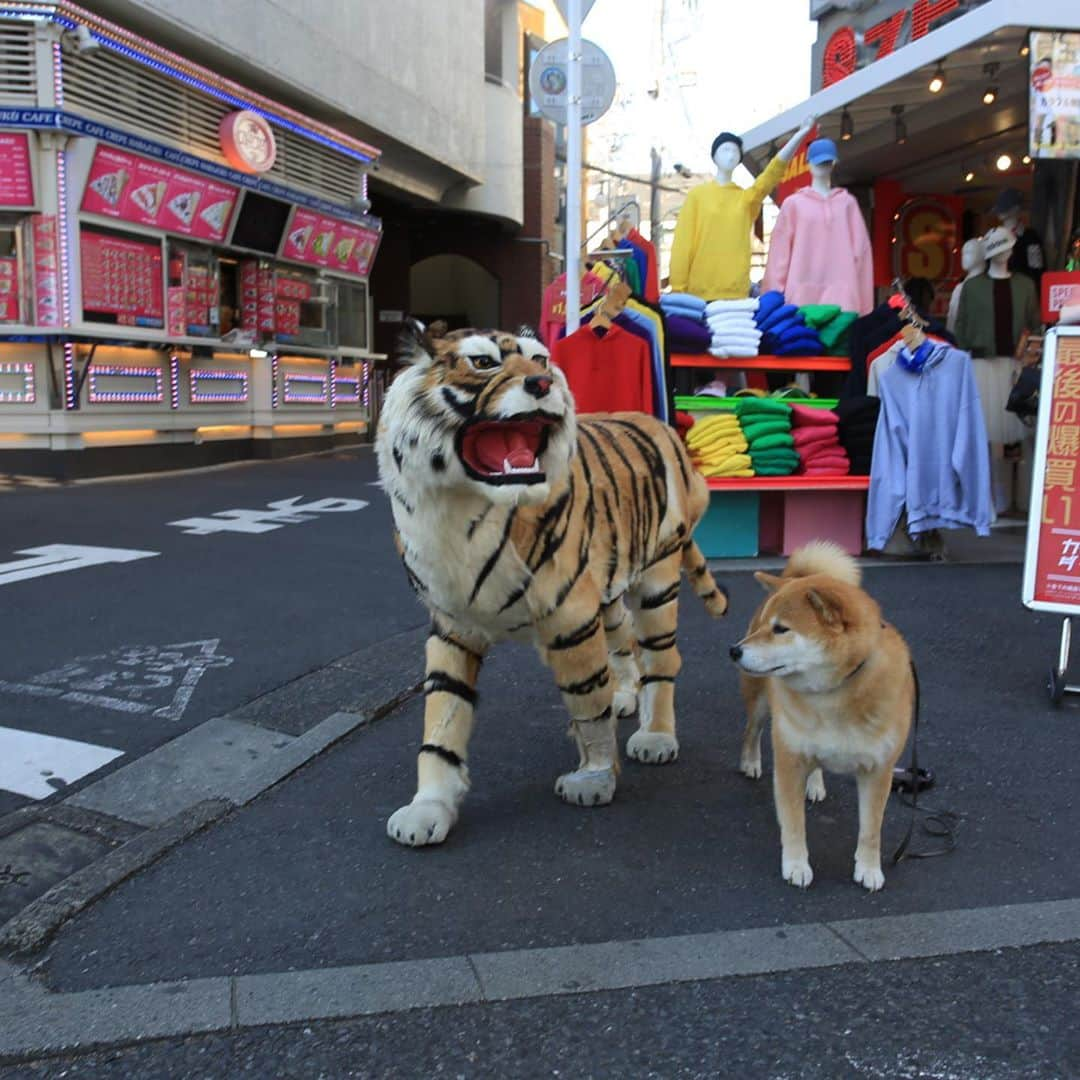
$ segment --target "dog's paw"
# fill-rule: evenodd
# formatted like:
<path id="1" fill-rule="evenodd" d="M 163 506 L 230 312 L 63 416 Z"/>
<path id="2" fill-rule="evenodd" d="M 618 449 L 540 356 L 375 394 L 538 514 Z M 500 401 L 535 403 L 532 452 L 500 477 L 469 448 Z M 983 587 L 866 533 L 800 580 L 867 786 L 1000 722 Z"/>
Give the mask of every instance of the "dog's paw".
<path id="1" fill-rule="evenodd" d="M 626 746 L 628 756 L 640 762 L 656 765 L 675 761 L 678 756 L 679 746 L 677 739 L 673 734 L 661 732 L 652 732 L 639 730 L 630 737 Z"/>
<path id="2" fill-rule="evenodd" d="M 611 802 L 614 796 L 616 781 L 614 768 L 591 770 L 579 770 L 560 776 L 555 785 L 555 792 L 566 802 L 574 805 L 587 806 L 605 805 Z"/>
<path id="3" fill-rule="evenodd" d="M 618 718 L 624 718 L 633 715 L 637 708 L 637 696 L 635 692 L 631 690 L 618 689 L 614 692 L 613 699 L 613 706 L 615 714 Z"/>
<path id="4" fill-rule="evenodd" d="M 387 823 L 387 832 L 390 837 L 403 845 L 415 847 L 440 843 L 444 841 L 456 819 L 454 812 L 443 802 L 428 800 L 411 803 L 399 809 L 392 814 Z"/>
<path id="5" fill-rule="evenodd" d="M 762 775 L 762 764 L 760 755 L 753 757 L 744 754 L 741 758 L 739 768 L 742 774 L 752 779 L 759 779 Z"/>
<path id="6" fill-rule="evenodd" d="M 855 861 L 854 882 L 863 885 L 868 891 L 878 891 L 884 887 L 885 878 L 880 866 L 867 862 Z"/>
<path id="7" fill-rule="evenodd" d="M 782 857 L 782 873 L 784 880 L 797 887 L 802 888 L 809 887 L 813 879 L 813 874 L 808 860 Z"/>
<path id="8" fill-rule="evenodd" d="M 821 769 L 816 769 L 810 775 L 807 780 L 806 789 L 806 799 L 810 802 L 819 802 L 824 800 L 826 796 L 826 790 Z"/>

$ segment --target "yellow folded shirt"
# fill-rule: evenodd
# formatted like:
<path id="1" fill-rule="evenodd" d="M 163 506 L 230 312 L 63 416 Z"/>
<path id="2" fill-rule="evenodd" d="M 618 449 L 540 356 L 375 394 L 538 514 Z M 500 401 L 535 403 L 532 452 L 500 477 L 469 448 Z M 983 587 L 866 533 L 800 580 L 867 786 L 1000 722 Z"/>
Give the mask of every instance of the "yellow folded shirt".
<path id="1" fill-rule="evenodd" d="M 692 450 L 691 454 L 696 460 L 707 461 L 722 460 L 732 454 L 744 453 L 749 449 L 747 441 L 741 438 L 739 439 L 729 439 L 709 444 L 699 449 Z"/>
<path id="2" fill-rule="evenodd" d="M 747 454 L 733 453 L 721 459 L 710 460 L 706 469 L 702 473 L 707 476 L 717 476 L 728 475 L 744 470 L 750 470 L 750 475 L 753 475 L 751 458 Z"/>

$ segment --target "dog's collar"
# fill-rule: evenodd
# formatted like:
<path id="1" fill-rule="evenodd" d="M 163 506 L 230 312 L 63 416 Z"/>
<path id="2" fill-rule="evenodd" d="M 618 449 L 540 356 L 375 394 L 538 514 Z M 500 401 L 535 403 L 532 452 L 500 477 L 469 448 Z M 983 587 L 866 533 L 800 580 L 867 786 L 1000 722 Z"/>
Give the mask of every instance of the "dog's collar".
<path id="1" fill-rule="evenodd" d="M 874 654 L 870 653 L 850 672 L 844 678 L 841 682 L 841 685 L 854 679 L 867 664 Z M 881 629 L 884 630 L 888 629 L 888 624 L 883 621 L 881 623 Z"/>

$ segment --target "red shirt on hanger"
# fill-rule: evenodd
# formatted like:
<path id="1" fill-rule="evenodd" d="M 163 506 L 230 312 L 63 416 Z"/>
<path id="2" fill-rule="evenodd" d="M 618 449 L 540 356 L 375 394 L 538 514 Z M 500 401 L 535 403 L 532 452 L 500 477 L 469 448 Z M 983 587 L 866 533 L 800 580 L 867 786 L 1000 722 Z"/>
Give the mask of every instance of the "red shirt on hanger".
<path id="1" fill-rule="evenodd" d="M 659 303 L 659 290 L 656 251 L 654 245 L 640 234 L 637 229 L 632 229 L 627 233 L 627 238 L 638 247 L 645 252 L 647 263 L 647 272 L 643 288 L 644 299 L 654 304 Z"/>
<path id="2" fill-rule="evenodd" d="M 551 349 L 557 338 L 559 329 L 566 324 L 566 274 L 562 273 L 545 289 L 542 296 L 540 325 L 538 329 L 542 341 Z M 588 304 L 604 291 L 606 286 L 603 279 L 589 271 L 584 271 L 581 278 L 581 306 Z"/>
<path id="3" fill-rule="evenodd" d="M 601 336 L 588 325 L 584 325 L 574 333 L 556 342 L 552 351 L 552 360 L 565 374 L 579 413 L 627 411 L 653 412 L 653 382 L 650 349 L 644 340 L 614 325 Z"/>

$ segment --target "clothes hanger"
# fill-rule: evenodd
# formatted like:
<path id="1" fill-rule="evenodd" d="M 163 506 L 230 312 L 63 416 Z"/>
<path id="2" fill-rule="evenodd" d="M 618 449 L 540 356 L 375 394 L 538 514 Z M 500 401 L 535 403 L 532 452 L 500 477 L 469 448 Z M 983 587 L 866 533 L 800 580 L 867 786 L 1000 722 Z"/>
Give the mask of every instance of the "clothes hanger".
<path id="1" fill-rule="evenodd" d="M 893 282 L 894 297 L 890 299 L 890 305 L 898 308 L 898 316 L 903 324 L 900 331 L 901 337 L 909 351 L 913 352 L 917 349 L 927 340 L 925 330 L 930 323 L 919 314 L 910 298 L 907 294 L 900 279 L 896 278 Z M 900 303 L 893 302 L 898 299 Z"/>
<path id="2" fill-rule="evenodd" d="M 630 285 L 621 280 L 611 285 L 602 295 L 589 325 L 594 332 L 601 331 L 605 332 L 612 327 L 614 319 L 625 307 L 627 301 L 631 295 Z"/>

